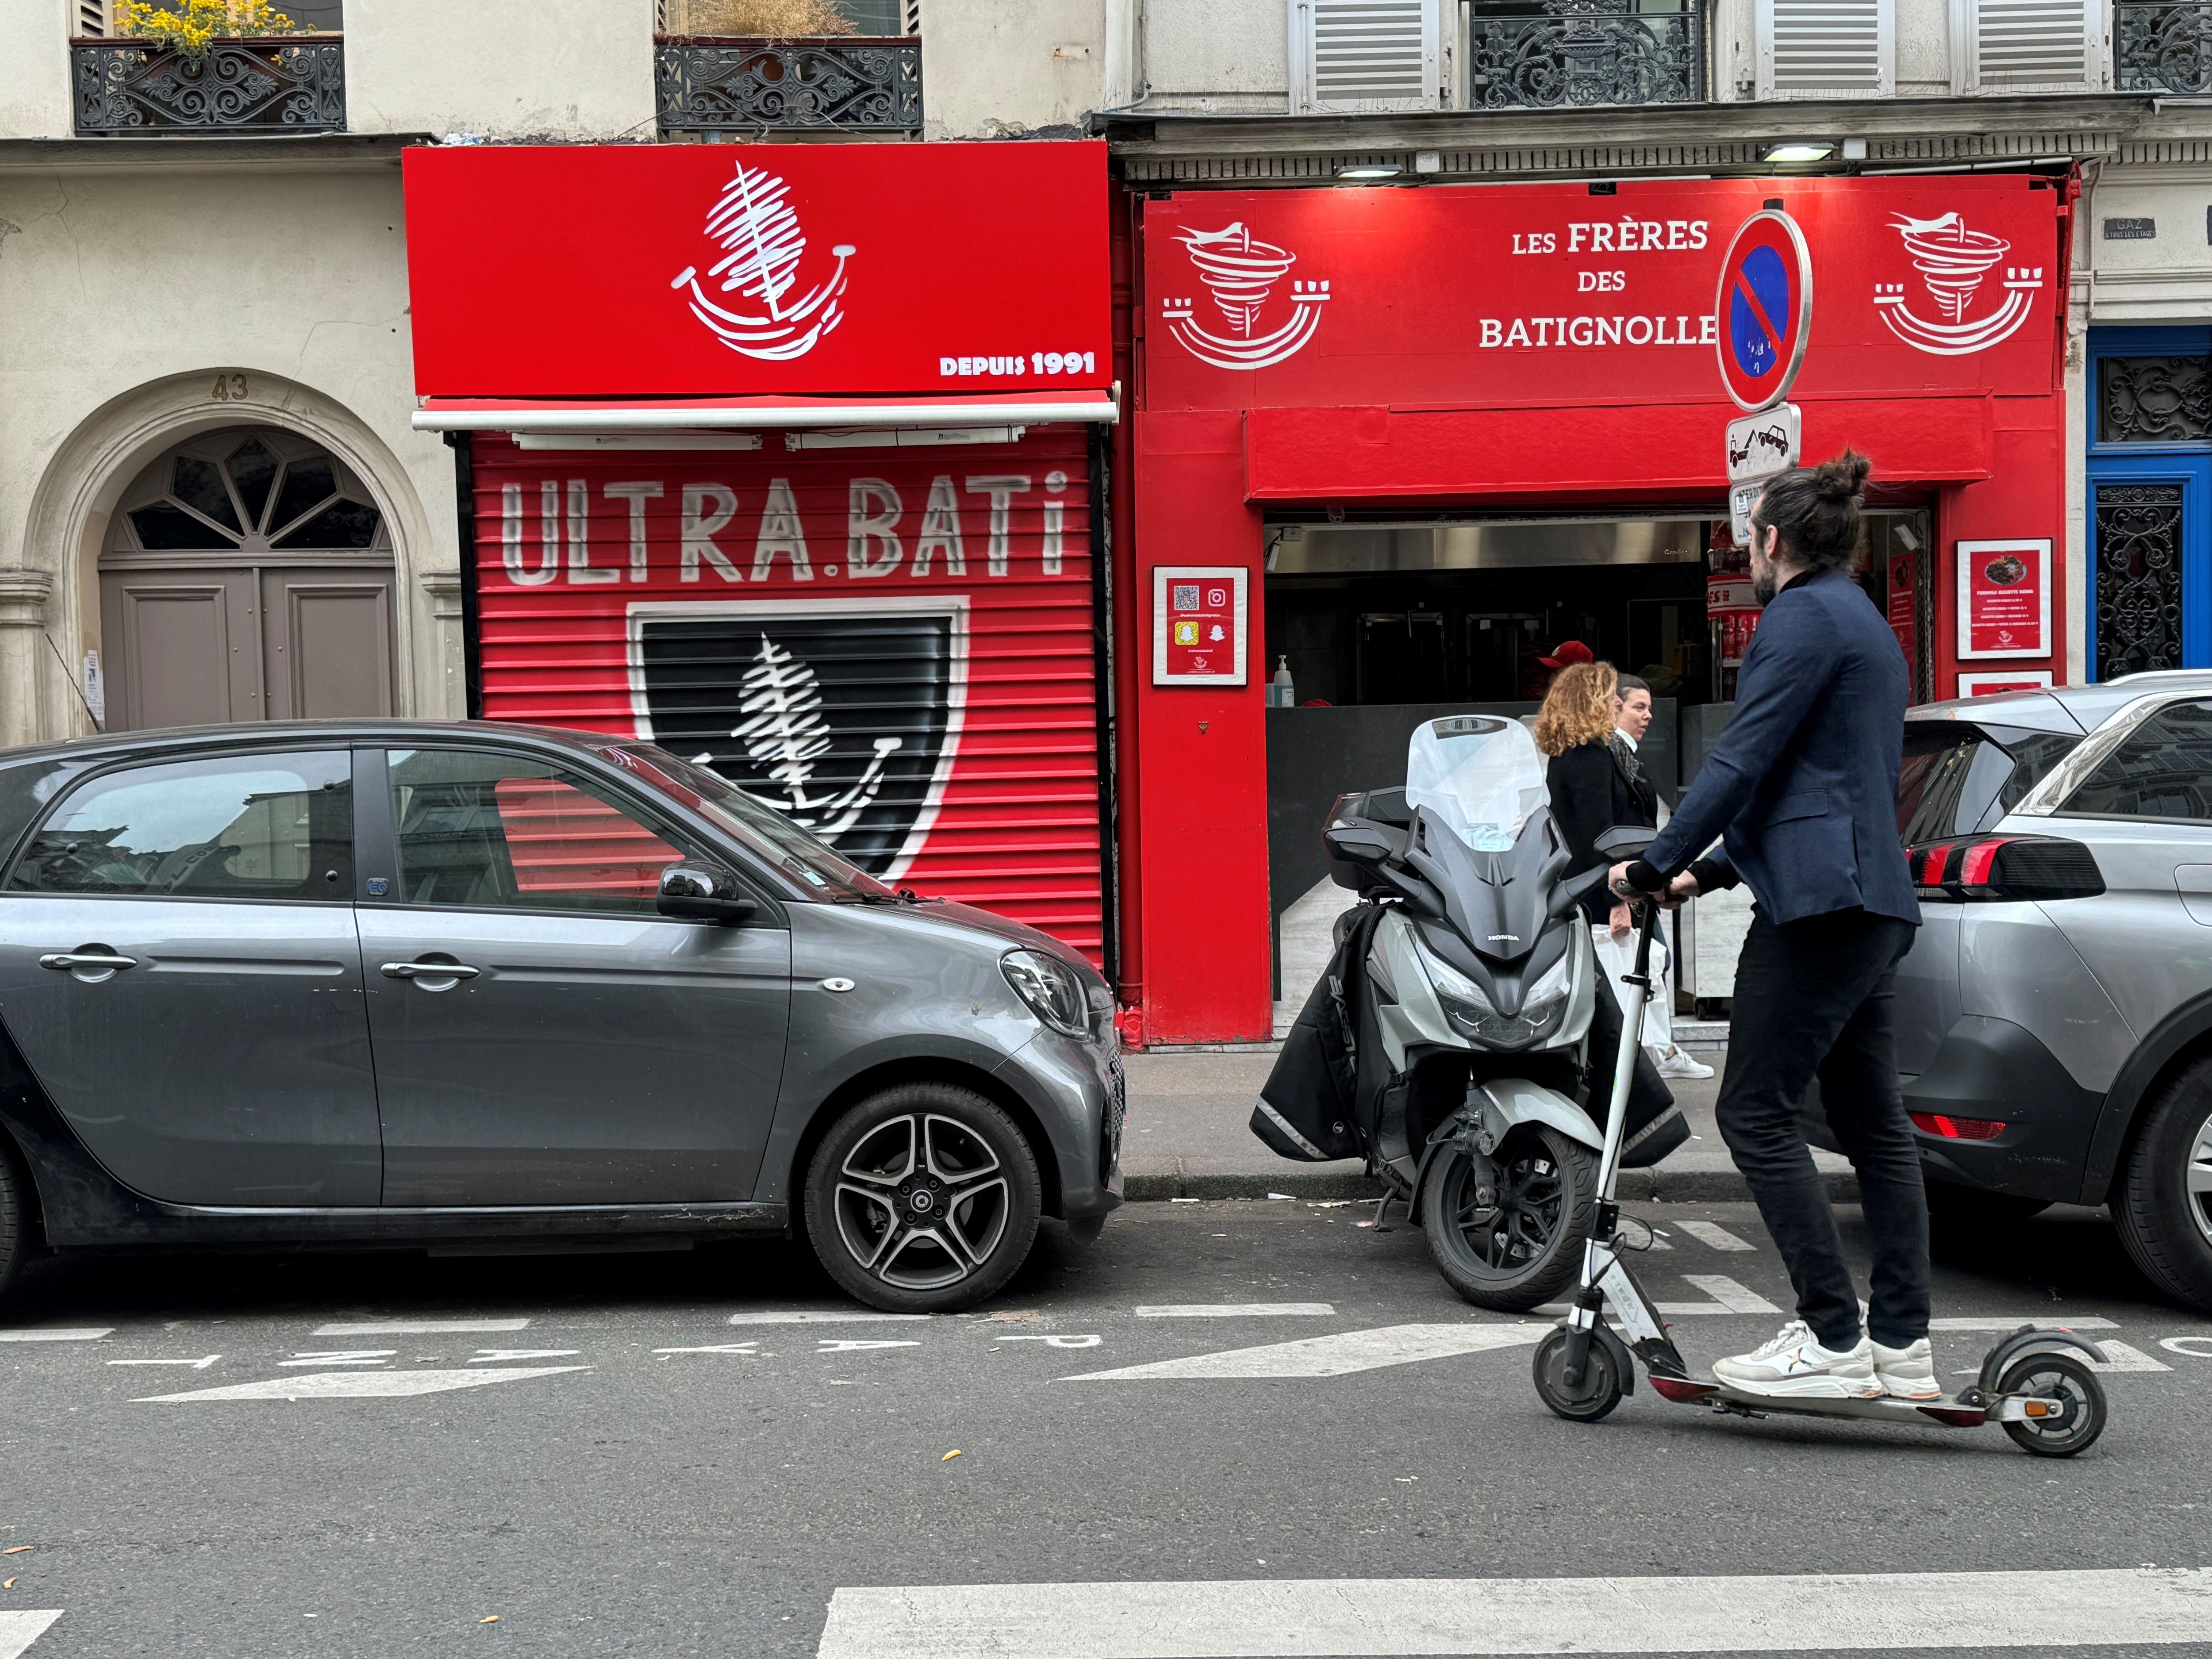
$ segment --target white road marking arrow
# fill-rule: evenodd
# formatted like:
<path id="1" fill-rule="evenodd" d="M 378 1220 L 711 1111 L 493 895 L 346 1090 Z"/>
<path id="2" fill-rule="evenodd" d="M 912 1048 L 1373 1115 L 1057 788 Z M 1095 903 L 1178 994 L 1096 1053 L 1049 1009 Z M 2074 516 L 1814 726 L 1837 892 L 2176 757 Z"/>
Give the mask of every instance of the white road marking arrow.
<path id="1" fill-rule="evenodd" d="M 62 1609 L 0 1612 L 0 1659 L 16 1659 L 54 1623 L 62 1617 Z"/>
<path id="2" fill-rule="evenodd" d="M 920 1342 L 913 1340 L 824 1340 L 817 1342 L 817 1353 L 831 1353 L 919 1346 Z"/>
<path id="3" fill-rule="evenodd" d="M 757 1340 L 747 1342 L 695 1346 L 660 1348 L 653 1351 L 658 1356 L 684 1353 L 702 1353 L 753 1355 L 758 1348 Z"/>
<path id="4" fill-rule="evenodd" d="M 1086 1349 L 1100 1346 L 1103 1339 L 1099 1334 L 1029 1334 L 1000 1336 L 994 1340 L 1000 1343 L 1020 1342 L 1040 1342 L 1056 1348 L 1069 1349 Z"/>
<path id="5" fill-rule="evenodd" d="M 480 1351 L 466 1363 L 470 1364 L 510 1364 L 519 1361 L 578 1356 L 580 1350 L 516 1350 L 487 1349 Z"/>
<path id="6" fill-rule="evenodd" d="M 297 1401 L 319 1399 L 410 1396 L 479 1387 L 589 1369 L 582 1366 L 498 1368 L 478 1370 L 348 1371 L 312 1373 L 259 1382 L 148 1397 L 136 1403 L 190 1402 L 252 1400 Z"/>
<path id="7" fill-rule="evenodd" d="M 198 1370 L 205 1370 L 218 1361 L 222 1356 L 216 1353 L 196 1359 L 179 1358 L 130 1358 L 108 1360 L 106 1364 L 111 1366 L 182 1366 Z"/>
<path id="8" fill-rule="evenodd" d="M 1241 1379 L 1330 1376 L 1534 1343 L 1553 1328 L 1543 1323 L 1510 1324 L 1408 1324 L 1245 1348 L 1077 1376 L 1064 1380 Z"/>

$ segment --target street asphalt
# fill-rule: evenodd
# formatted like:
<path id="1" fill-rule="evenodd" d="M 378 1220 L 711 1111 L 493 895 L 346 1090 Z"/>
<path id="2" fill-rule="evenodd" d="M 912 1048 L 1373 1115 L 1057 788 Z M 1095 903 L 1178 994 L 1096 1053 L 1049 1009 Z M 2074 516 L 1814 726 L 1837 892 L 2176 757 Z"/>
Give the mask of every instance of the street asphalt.
<path id="1" fill-rule="evenodd" d="M 1911 1649 L 1933 1631 L 1952 1651 L 2212 1655 L 2212 1322 L 2151 1293 L 2099 1214 L 2074 1210 L 1940 1247 L 1936 1310 L 1949 1321 L 2078 1322 L 2107 1347 L 2112 1425 L 2074 1462 L 2030 1458 L 1997 1432 L 1714 1418 L 1638 1390 L 1602 1425 L 1553 1419 L 1529 1388 L 1529 1342 L 1547 1324 L 1478 1312 L 1448 1292 L 1411 1226 L 1366 1227 L 1367 1206 L 1267 1200 L 1132 1205 L 1086 1248 L 1051 1223 L 1017 1284 L 978 1314 L 914 1322 L 858 1317 L 795 1243 L 728 1244 L 690 1253 L 515 1258 L 179 1256 L 35 1262 L 0 1314 L 0 1656 L 436 1655 L 822 1655 L 823 1659 L 1527 1651 L 1527 1626 L 1589 1650 L 1802 1652 Z M 1747 1206 L 1633 1204 L 1667 1236 L 1638 1265 L 1696 1357 L 1742 1351 L 1774 1331 L 1790 1299 L 1780 1263 Z M 1952 1328 L 1937 1337 L 1946 1374 L 1970 1366 L 1993 1336 Z M 1514 1581 L 1615 1580 L 1572 1589 Z"/>

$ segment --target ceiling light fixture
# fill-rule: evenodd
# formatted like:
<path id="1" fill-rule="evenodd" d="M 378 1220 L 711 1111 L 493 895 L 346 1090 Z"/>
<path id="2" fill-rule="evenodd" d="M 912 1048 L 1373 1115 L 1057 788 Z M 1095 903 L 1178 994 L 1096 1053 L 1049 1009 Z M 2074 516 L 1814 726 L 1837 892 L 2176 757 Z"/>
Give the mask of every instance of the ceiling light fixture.
<path id="1" fill-rule="evenodd" d="M 1334 174 L 1336 179 L 1356 181 L 1369 181 L 1391 179 L 1400 176 L 1405 169 L 1398 163 L 1383 161 L 1338 162 L 1334 168 Z"/>
<path id="2" fill-rule="evenodd" d="M 1835 144 L 1824 141 L 1787 141 L 1768 145 L 1761 158 L 1767 162 L 1796 163 L 1820 161 L 1834 154 Z"/>

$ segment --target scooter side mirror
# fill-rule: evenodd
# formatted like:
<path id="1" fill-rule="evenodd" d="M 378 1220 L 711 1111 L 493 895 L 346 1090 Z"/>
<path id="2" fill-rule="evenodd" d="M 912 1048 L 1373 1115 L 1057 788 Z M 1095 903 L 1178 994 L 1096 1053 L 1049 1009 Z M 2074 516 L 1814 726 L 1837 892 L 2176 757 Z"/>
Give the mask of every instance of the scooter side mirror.
<path id="1" fill-rule="evenodd" d="M 1601 832 L 1595 839 L 1594 848 L 1611 863 L 1626 861 L 1641 856 L 1657 838 L 1657 830 L 1639 825 L 1616 825 Z"/>
<path id="2" fill-rule="evenodd" d="M 1548 906 L 1549 917 L 1555 919 L 1571 912 L 1583 896 L 1596 888 L 1605 879 L 1610 866 L 1599 866 L 1569 878 L 1554 888 Z"/>

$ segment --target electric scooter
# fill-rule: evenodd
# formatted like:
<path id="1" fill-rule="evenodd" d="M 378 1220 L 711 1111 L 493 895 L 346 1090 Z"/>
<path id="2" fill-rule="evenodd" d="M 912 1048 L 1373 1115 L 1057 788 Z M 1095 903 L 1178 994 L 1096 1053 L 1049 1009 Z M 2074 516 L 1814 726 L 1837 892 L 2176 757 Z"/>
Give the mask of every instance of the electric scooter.
<path id="1" fill-rule="evenodd" d="M 2104 1357 L 2090 1342 L 2066 1330 L 2025 1325 L 2002 1337 L 1985 1355 L 1974 1382 L 1954 1395 L 1929 1400 L 1776 1397 L 1740 1390 L 1718 1381 L 1693 1377 L 1650 1300 L 1622 1259 L 1625 1252 L 1650 1247 L 1624 1239 L 1616 1190 L 1626 1105 L 1644 1012 L 1650 994 L 1650 958 L 1659 905 L 1644 900 L 1632 973 L 1625 975 L 1624 1017 L 1599 1176 L 1596 1224 L 1585 1248 L 1579 1288 L 1564 1323 L 1547 1334 L 1534 1352 L 1533 1368 L 1535 1389 L 1549 1410 L 1572 1421 L 1595 1422 L 1607 1416 L 1634 1388 L 1636 1360 L 1642 1359 L 1655 1394 L 1676 1403 L 1703 1405 L 1721 1414 L 1758 1419 L 1771 1414 L 1853 1419 L 1966 1429 L 1996 1422 L 2025 1450 L 2042 1456 L 2073 1456 L 2094 1443 L 2106 1425 L 2107 1401 L 2099 1377 L 2082 1359 L 2055 1349 L 2073 1348 L 2098 1361 Z M 1598 838 L 1595 849 L 1611 863 L 1638 856 L 1655 837 L 1649 829 L 1620 827 Z M 1603 1317 L 1608 1305 L 1618 1332 Z"/>

